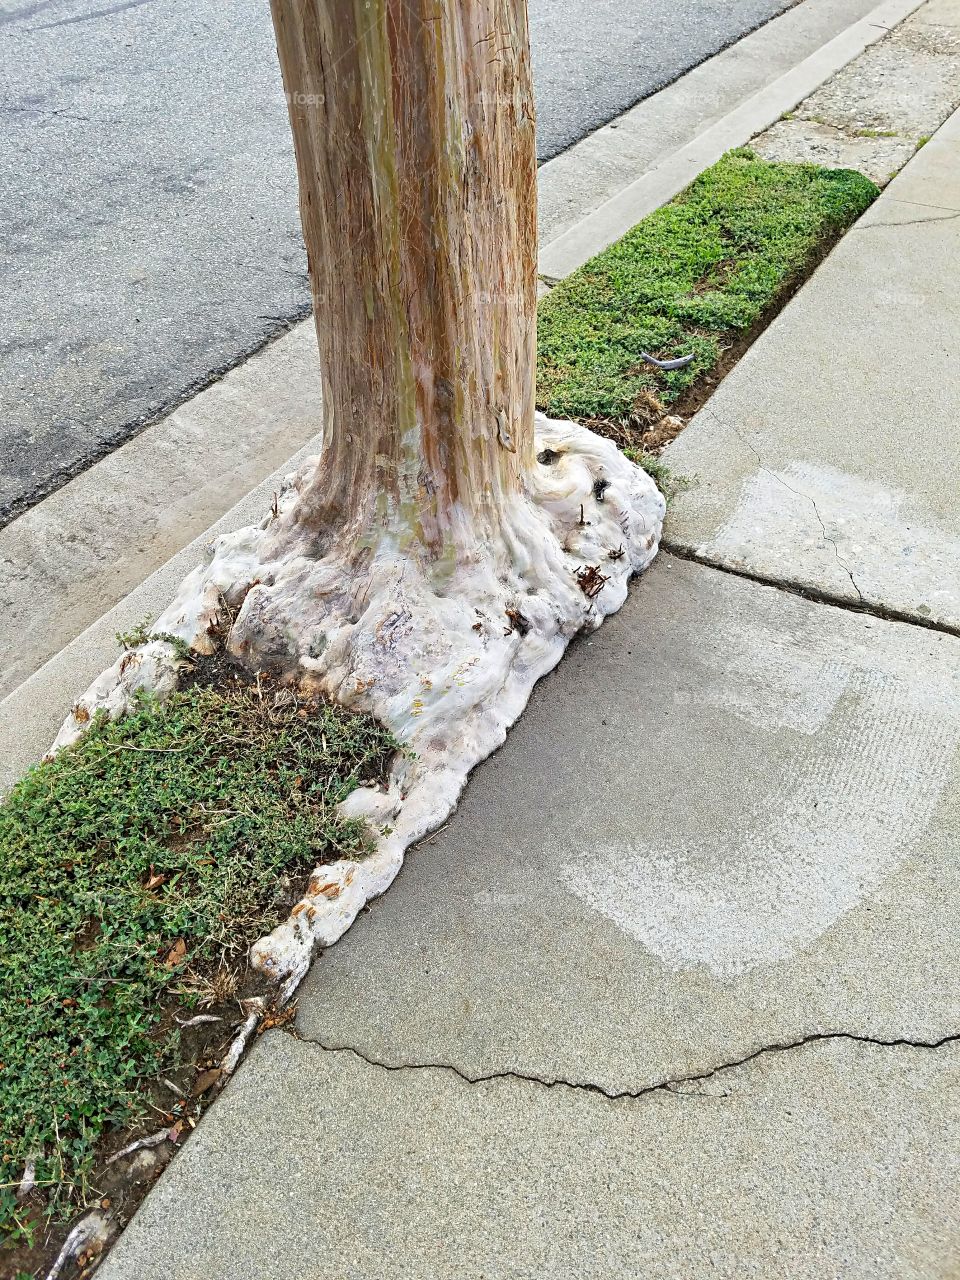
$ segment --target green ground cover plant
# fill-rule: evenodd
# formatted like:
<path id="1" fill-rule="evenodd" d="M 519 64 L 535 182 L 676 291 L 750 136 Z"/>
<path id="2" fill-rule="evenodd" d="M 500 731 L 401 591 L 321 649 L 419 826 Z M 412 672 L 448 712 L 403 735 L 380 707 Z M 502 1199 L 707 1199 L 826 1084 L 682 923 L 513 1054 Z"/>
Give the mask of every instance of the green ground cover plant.
<path id="1" fill-rule="evenodd" d="M 323 859 L 364 856 L 367 836 L 360 824 L 341 819 L 335 807 L 356 785 L 382 778 L 397 744 L 378 725 L 321 703 L 303 702 L 286 690 L 236 677 L 187 686 L 162 704 L 146 697 L 121 721 L 95 720 L 83 740 L 30 772 L 0 806 L 0 1236 L 27 1244 L 43 1219 L 67 1217 L 97 1191 L 92 1179 L 103 1137 L 142 1124 L 150 1106 L 149 1084 L 178 1068 L 180 1037 L 171 1009 L 195 1009 L 214 976 L 242 965 L 250 942 L 285 917 L 311 867 Z M 600 423 L 629 421 L 646 396 L 667 407 L 718 366 L 724 352 L 776 307 L 820 255 L 878 195 L 876 186 L 855 172 L 766 162 L 737 150 L 699 177 L 688 190 L 552 290 L 539 309 L 538 403 L 548 414 Z M 628 452 L 668 491 L 674 482 L 657 459 L 627 441 Z M 694 352 L 693 364 L 674 372 L 658 372 L 640 359 L 642 351 L 664 359 Z M 16 1192 L 27 1162 L 33 1162 L 37 1189 L 27 1201 Z M 146 625 L 121 641 L 134 646 L 151 637 Z"/>
<path id="2" fill-rule="evenodd" d="M 823 253 L 878 196 L 878 188 L 858 172 L 760 160 L 747 149 L 728 153 L 672 202 L 648 216 L 623 238 L 555 286 L 540 303 L 538 317 L 538 406 L 550 416 L 590 421 L 628 422 L 651 394 L 666 408 L 717 366 L 723 353 L 778 305 Z M 694 353 L 694 361 L 684 369 L 662 373 L 641 360 L 643 352 L 664 360 Z"/>
<path id="3" fill-rule="evenodd" d="M 42 1199 L 41 1217 L 67 1215 L 89 1199 L 97 1144 L 105 1134 L 137 1124 L 150 1111 L 145 1083 L 177 1067 L 179 1034 L 169 1007 L 195 1008 L 209 976 L 243 964 L 250 942 L 284 918 L 314 864 L 334 857 L 363 857 L 368 836 L 360 823 L 340 818 L 334 806 L 360 783 L 382 777 L 396 746 L 387 733 L 370 720 L 254 682 L 236 681 L 225 689 L 194 685 L 161 702 L 148 698 L 117 723 L 98 717 L 80 742 L 30 772 L 0 805 L 0 1169 L 0 1238 L 28 1243 Z M 33 1212 L 15 1197 L 27 1160 L 36 1161 Z"/>

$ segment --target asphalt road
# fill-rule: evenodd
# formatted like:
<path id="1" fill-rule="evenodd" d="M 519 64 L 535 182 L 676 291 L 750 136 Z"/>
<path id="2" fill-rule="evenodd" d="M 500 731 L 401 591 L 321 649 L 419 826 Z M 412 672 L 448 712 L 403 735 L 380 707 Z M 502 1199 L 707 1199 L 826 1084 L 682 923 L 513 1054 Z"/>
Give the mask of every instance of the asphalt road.
<path id="1" fill-rule="evenodd" d="M 3 233 L 0 284 L 0 524 L 13 517 L 307 311 L 309 299 L 297 208 L 295 173 L 267 0 L 0 0 L 0 223 Z M 530 0 L 541 161 L 548 158 L 791 5 L 796 0 Z"/>

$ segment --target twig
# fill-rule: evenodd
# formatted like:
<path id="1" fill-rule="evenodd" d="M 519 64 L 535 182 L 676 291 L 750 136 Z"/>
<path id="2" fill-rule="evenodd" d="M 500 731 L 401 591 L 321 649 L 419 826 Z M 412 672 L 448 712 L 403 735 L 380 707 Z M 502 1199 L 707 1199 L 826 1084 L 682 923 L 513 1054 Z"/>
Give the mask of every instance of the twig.
<path id="1" fill-rule="evenodd" d="M 246 1002 L 246 1007 L 252 1006 L 251 1010 L 223 1060 L 222 1065 L 223 1078 L 229 1077 L 235 1069 L 264 1012 L 264 1007 L 262 999 L 254 999 Z"/>
<path id="2" fill-rule="evenodd" d="M 169 1126 L 161 1130 L 140 1139 L 135 1140 L 108 1158 L 105 1163 L 108 1165 L 135 1152 L 140 1149 L 155 1147 L 168 1138 L 169 1134 Z"/>

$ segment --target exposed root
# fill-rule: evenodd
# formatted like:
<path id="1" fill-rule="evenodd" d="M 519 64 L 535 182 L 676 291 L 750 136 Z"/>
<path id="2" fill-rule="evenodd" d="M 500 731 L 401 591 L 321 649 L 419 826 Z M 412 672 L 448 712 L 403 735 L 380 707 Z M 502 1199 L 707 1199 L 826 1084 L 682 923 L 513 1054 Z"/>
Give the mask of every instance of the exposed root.
<path id="1" fill-rule="evenodd" d="M 247 1012 L 246 1018 L 223 1060 L 220 1069 L 221 1075 L 225 1078 L 232 1074 L 239 1062 L 247 1045 L 254 1034 L 260 1020 L 264 1013 L 264 1001 L 256 997 L 246 1002 L 244 1006 Z"/>
<path id="2" fill-rule="evenodd" d="M 145 1148 L 151 1148 L 159 1145 L 163 1142 L 169 1140 L 170 1134 L 170 1125 L 163 1129 L 133 1141 L 109 1157 L 106 1161 L 106 1165 L 110 1165 L 135 1153 Z M 174 1092 L 181 1092 L 174 1087 Z"/>
<path id="3" fill-rule="evenodd" d="M 110 1216 L 95 1211 L 82 1218 L 70 1232 L 52 1267 L 46 1276 L 46 1280 L 57 1280 L 67 1263 L 83 1254 L 88 1253 L 94 1257 L 98 1255 L 115 1230 L 116 1224 Z"/>
<path id="4" fill-rule="evenodd" d="M 350 708 L 377 716 L 406 747 L 385 790 L 358 789 L 344 805 L 345 813 L 366 818 L 378 836 L 374 852 L 360 863 L 344 860 L 318 868 L 288 920 L 252 948 L 252 964 L 282 983 L 286 998 L 306 972 L 314 947 L 330 945 L 344 933 L 365 903 L 385 890 L 399 870 L 406 848 L 442 823 L 454 808 L 470 769 L 501 745 L 539 678 L 555 666 L 573 635 L 594 629 L 625 602 L 629 577 L 647 567 L 658 549 L 665 501 L 647 474 L 626 459 L 611 442 L 574 423 L 554 422 L 537 415 L 535 448 L 538 455 L 527 493 L 517 496 L 498 517 L 495 537 L 478 530 L 455 529 L 457 551 L 447 562 L 424 564 L 404 550 L 399 537 L 380 536 L 357 571 L 356 546 L 317 549 L 317 539 L 297 520 L 297 500 L 314 475 L 316 461 L 289 481 L 274 511 L 262 524 L 218 539 L 207 563 L 191 573 L 154 629 L 178 637 L 200 652 L 211 652 L 229 614 L 228 652 L 251 667 L 268 667 Z M 63 726 L 55 748 L 76 738 L 100 707 L 118 716 L 144 686 L 163 693 L 175 687 L 180 660 L 171 644 L 156 640 L 126 654 L 90 688 Z"/>

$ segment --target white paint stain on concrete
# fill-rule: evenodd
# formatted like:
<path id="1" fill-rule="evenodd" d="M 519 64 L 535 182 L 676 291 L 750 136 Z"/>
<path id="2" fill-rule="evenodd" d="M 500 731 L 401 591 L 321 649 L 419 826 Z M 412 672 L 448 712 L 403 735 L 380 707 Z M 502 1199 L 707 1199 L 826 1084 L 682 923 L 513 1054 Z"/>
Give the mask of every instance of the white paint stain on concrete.
<path id="1" fill-rule="evenodd" d="M 683 840 L 667 837 L 662 844 L 622 843 L 591 850 L 565 869 L 567 887 L 674 969 L 702 965 L 727 978 L 792 957 L 870 896 L 909 854 L 930 823 L 960 747 L 960 708 L 955 689 L 946 690 L 931 672 L 906 668 L 867 630 L 846 654 L 829 651 L 813 632 L 791 638 L 729 619 L 720 652 L 704 660 L 711 670 L 691 695 L 692 702 L 721 708 L 769 737 L 778 781 L 745 810 L 733 837 L 719 823 Z M 735 728 L 728 738 L 734 762 L 739 743 Z M 757 752 L 757 733 L 750 736 L 749 753 Z"/>
<path id="2" fill-rule="evenodd" d="M 710 539 L 698 547 L 698 553 L 707 558 L 794 580 L 810 581 L 822 589 L 856 597 L 858 591 L 865 600 L 955 625 L 960 622 L 960 539 L 944 529 L 930 526 L 928 516 L 920 520 L 910 496 L 829 467 L 796 460 L 778 469 L 763 467 L 744 481 L 734 514 Z"/>

